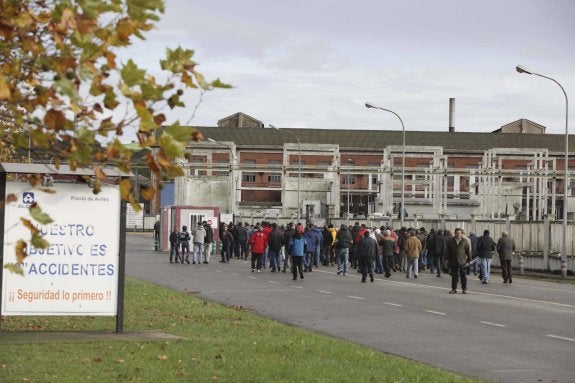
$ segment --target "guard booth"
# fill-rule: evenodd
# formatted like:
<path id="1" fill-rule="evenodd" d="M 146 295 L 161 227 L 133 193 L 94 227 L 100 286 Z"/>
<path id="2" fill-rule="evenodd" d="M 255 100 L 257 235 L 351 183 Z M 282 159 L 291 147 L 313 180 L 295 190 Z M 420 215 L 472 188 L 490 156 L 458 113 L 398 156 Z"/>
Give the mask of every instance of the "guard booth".
<path id="1" fill-rule="evenodd" d="M 0 275 L 2 290 L 0 297 L 1 314 L 18 316 L 39 315 L 116 316 L 116 332 L 123 332 L 126 206 L 120 197 L 119 183 L 121 179 L 132 176 L 112 168 L 103 169 L 107 177 L 99 194 L 93 194 L 94 173 L 92 169 L 70 169 L 68 165 L 36 164 L 0 163 L 0 193 L 5 205 L 0 211 L 0 241 L 2 245 L 1 259 L 3 267 Z M 37 247 L 30 241 L 31 233 L 22 220 L 30 223 L 49 244 L 47 248 Z M 27 255 L 22 262 L 18 262 L 17 244 L 22 240 L 27 241 L 25 251 Z M 41 216 L 39 221 L 32 217 L 37 206 L 53 220 Z M 33 176 L 41 185 L 32 187 L 29 181 Z"/>
<path id="2" fill-rule="evenodd" d="M 213 252 L 216 249 L 219 242 L 219 223 L 220 211 L 219 207 L 180 206 L 165 206 L 161 208 L 160 221 L 161 228 L 160 233 L 160 251 L 169 251 L 170 247 L 169 236 L 174 227 L 177 226 L 181 229 L 183 225 L 188 227 L 188 231 L 192 231 L 194 227 L 204 221 L 211 222 L 211 226 L 214 232 L 214 239 Z"/>

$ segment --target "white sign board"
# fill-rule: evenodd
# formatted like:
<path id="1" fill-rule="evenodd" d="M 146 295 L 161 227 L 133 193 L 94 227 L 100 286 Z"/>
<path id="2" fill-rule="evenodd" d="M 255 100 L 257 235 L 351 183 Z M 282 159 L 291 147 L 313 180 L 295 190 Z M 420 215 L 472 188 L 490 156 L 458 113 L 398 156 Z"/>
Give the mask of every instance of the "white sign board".
<path id="1" fill-rule="evenodd" d="M 144 204 L 142 203 L 139 204 L 140 208 L 140 212 L 136 212 L 130 203 L 127 204 L 126 221 L 126 228 L 131 229 L 144 229 Z"/>
<path id="2" fill-rule="evenodd" d="M 209 226 L 213 229 L 218 229 L 218 221 L 217 217 L 204 216 L 202 221 L 206 221 Z"/>
<path id="3" fill-rule="evenodd" d="M 28 247 L 28 254 L 23 263 L 24 276 L 16 274 L 3 268 L 2 299 L 1 315 L 117 315 L 118 265 L 119 261 L 120 197 L 118 187 L 103 185 L 101 193 L 96 195 L 84 184 L 56 184 L 55 195 L 32 189 L 27 183 L 6 182 L 6 194 L 14 193 L 19 200 L 5 205 L 4 245 L 4 264 L 16 262 L 15 245 L 18 239 L 30 239 L 30 233 L 20 222 L 21 217 L 31 219 L 28 208 L 35 201 L 55 221 L 45 225 L 36 224 L 50 245 L 47 249 Z"/>
<path id="4" fill-rule="evenodd" d="M 222 223 L 228 224 L 231 222 L 233 222 L 233 214 L 226 213 L 222 213 L 221 215 L 220 213 L 220 219 Z"/>

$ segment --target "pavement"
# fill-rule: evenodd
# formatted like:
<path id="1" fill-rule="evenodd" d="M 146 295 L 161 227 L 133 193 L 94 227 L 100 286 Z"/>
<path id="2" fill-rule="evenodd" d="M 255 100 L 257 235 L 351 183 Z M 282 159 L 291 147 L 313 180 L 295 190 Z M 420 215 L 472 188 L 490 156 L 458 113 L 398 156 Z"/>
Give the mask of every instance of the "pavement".
<path id="1" fill-rule="evenodd" d="M 0 345 L 5 344 L 51 343 L 52 342 L 89 342 L 134 340 L 139 341 L 162 341 L 184 339 L 175 335 L 155 331 L 137 332 L 127 332 L 119 333 L 107 331 L 84 331 L 80 332 L 76 331 L 19 331 L 17 332 L 0 332 Z"/>

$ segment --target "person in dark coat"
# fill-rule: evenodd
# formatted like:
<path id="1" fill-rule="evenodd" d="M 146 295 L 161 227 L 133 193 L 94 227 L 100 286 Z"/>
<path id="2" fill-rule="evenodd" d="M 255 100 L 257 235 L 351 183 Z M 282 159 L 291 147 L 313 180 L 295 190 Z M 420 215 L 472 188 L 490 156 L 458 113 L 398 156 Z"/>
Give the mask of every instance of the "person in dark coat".
<path id="1" fill-rule="evenodd" d="M 284 244 L 284 237 L 282 232 L 278 228 L 276 223 L 272 223 L 272 230 L 269 235 L 268 252 L 271 264 L 271 272 L 276 272 L 276 270 L 279 272 L 281 268 L 281 249 Z"/>
<path id="2" fill-rule="evenodd" d="M 229 263 L 232 256 L 232 248 L 234 241 L 234 237 L 231 231 L 228 230 L 228 226 L 224 224 L 222 232 L 221 241 L 222 245 L 221 258 L 220 263 Z"/>
<path id="3" fill-rule="evenodd" d="M 477 249 L 481 262 L 480 272 L 479 276 L 483 284 L 487 284 L 489 282 L 491 265 L 492 257 L 492 253 L 496 248 L 495 242 L 490 236 L 489 230 L 484 230 L 483 236 L 479 237 Z"/>
<path id="4" fill-rule="evenodd" d="M 206 232 L 206 235 L 204 241 L 205 245 L 204 246 L 204 259 L 203 263 L 205 264 L 209 264 L 210 257 L 212 252 L 212 248 L 214 241 L 214 233 L 213 229 L 210 224 L 209 225 L 207 221 L 203 221 L 202 223 Z"/>
<path id="5" fill-rule="evenodd" d="M 349 251 L 353 244 L 353 239 L 352 234 L 345 224 L 342 224 L 340 229 L 336 236 L 336 245 L 337 267 L 338 268 L 337 275 L 343 274 L 344 276 L 348 276 L 349 258 Z"/>
<path id="6" fill-rule="evenodd" d="M 471 250 L 472 260 L 474 261 L 472 265 L 467 266 L 466 271 L 467 275 L 470 275 L 471 271 L 471 267 L 473 270 L 474 275 L 477 275 L 477 270 L 479 262 L 478 261 L 479 256 L 478 255 L 478 250 L 477 250 L 479 238 L 476 236 L 474 232 L 470 232 L 469 237 L 468 237 L 470 241 L 471 245 Z"/>
<path id="7" fill-rule="evenodd" d="M 367 276 L 369 274 L 371 282 L 374 282 L 373 269 L 373 264 L 378 254 L 378 246 L 377 242 L 374 238 L 370 237 L 370 231 L 366 230 L 358 246 L 357 251 L 358 256 L 360 264 L 360 268 L 362 273 L 362 278 L 361 282 L 365 284 Z"/>
<path id="8" fill-rule="evenodd" d="M 503 283 L 512 283 L 511 263 L 513 256 L 513 252 L 516 250 L 514 240 L 509 236 L 507 231 L 503 231 L 501 237 L 498 241 L 496 246 L 499 256 L 501 264 Z"/>
<path id="9" fill-rule="evenodd" d="M 471 259 L 471 254 L 470 243 L 462 237 L 462 229 L 458 228 L 454 232 L 454 237 L 447 241 L 447 259 L 450 266 L 452 279 L 452 290 L 448 293 L 453 294 L 457 293 L 457 289 L 458 279 L 461 278 L 462 293 L 466 295 L 467 287 L 467 280 L 466 273 L 464 269 L 466 265 Z"/>
<path id="10" fill-rule="evenodd" d="M 438 230 L 436 235 L 434 239 L 435 264 L 437 268 L 437 277 L 441 277 L 441 272 L 443 271 L 445 262 L 446 244 L 446 238 L 442 230 Z"/>
<path id="11" fill-rule="evenodd" d="M 179 239 L 178 226 L 174 226 L 173 230 L 170 235 L 169 237 L 170 245 L 170 263 L 174 263 L 174 255 L 176 263 L 178 263 L 179 257 Z"/>

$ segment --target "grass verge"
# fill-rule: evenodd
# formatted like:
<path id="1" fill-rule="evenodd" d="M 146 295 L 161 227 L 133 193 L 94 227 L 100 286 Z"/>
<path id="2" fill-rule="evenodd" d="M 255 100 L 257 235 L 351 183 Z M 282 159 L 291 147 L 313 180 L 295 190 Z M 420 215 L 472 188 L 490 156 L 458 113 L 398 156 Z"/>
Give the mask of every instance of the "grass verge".
<path id="1" fill-rule="evenodd" d="M 265 319 L 240 308 L 231 308 L 203 301 L 188 294 L 173 291 L 131 278 L 126 279 L 125 332 L 153 330 L 183 336 L 184 340 L 156 341 L 99 341 L 73 342 L 64 340 L 48 343 L 2 344 L 0 356 L 0 382 L 186 382 L 401 382 L 480 382 L 473 379 L 462 377 L 416 362 L 396 357 L 359 345 Z M 51 317 L 5 317 L 2 324 L 2 331 L 91 331 L 114 330 L 116 319 L 108 317 Z"/>

